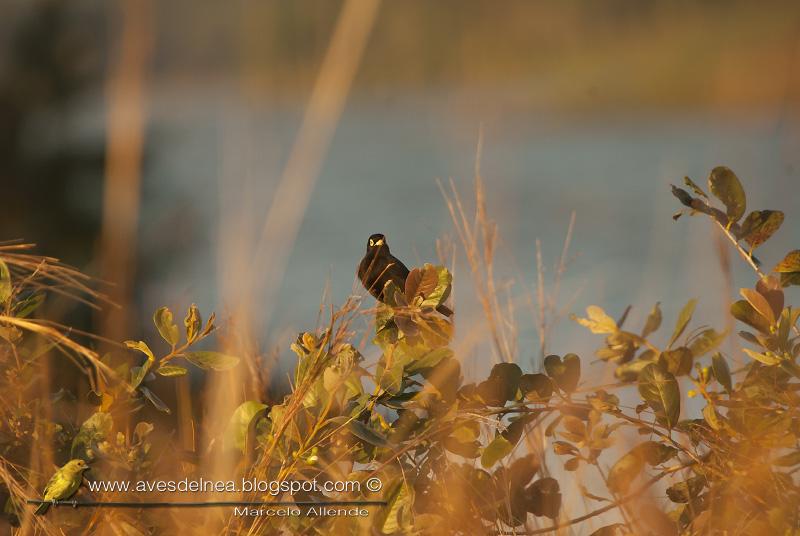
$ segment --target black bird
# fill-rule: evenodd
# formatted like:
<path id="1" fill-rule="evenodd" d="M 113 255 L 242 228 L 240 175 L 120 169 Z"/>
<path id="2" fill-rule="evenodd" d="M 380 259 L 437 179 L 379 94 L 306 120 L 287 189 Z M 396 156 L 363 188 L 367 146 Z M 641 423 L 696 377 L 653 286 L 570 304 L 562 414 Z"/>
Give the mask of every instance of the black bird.
<path id="1" fill-rule="evenodd" d="M 366 252 L 359 265 L 357 274 L 362 284 L 370 293 L 374 297 L 381 302 L 385 302 L 383 291 L 386 284 L 391 281 L 401 289 L 405 289 L 405 283 L 410 270 L 399 260 L 391 254 L 385 236 L 381 234 L 373 234 L 368 238 Z M 449 317 L 453 315 L 453 311 L 440 303 L 435 310 Z"/>

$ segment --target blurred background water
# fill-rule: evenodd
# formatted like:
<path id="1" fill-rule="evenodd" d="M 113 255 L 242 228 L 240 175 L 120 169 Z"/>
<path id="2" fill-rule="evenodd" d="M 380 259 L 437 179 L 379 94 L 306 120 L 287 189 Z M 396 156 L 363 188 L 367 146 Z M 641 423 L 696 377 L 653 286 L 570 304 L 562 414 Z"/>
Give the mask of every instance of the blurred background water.
<path id="1" fill-rule="evenodd" d="M 703 294 L 698 317 L 718 326 L 732 292 L 722 279 L 713 229 L 701 219 L 670 220 L 679 207 L 668 188 L 688 174 L 702 184 L 711 168 L 723 163 L 737 172 L 749 194 L 748 207 L 785 210 L 785 227 L 758 253 L 768 267 L 800 244 L 796 231 L 800 217 L 800 126 L 798 122 L 800 7 L 796 2 L 647 2 L 619 0 L 596 3 L 403 2 L 382 4 L 318 174 L 295 241 L 274 294 L 257 289 L 251 299 L 273 313 L 256 327 L 262 350 L 278 347 L 283 360 L 295 332 L 313 327 L 327 282 L 334 305 L 360 290 L 353 276 L 369 233 L 385 232 L 394 253 L 411 266 L 436 260 L 436 240 L 454 232 L 438 182 L 453 179 L 465 199 L 471 197 L 478 136 L 483 132 L 482 170 L 490 213 L 499 225 L 498 277 L 514 282 L 517 294 L 536 286 L 535 240 L 540 238 L 549 279 L 561 250 L 572 212 L 577 213 L 569 266 L 562 284 L 564 312 L 578 312 L 595 302 L 616 316 L 633 303 L 635 323 L 660 299 L 669 325 L 686 299 Z M 179 2 L 147 4 L 131 43 L 143 47 L 143 147 L 129 299 L 135 312 L 124 327 L 125 338 L 149 335 L 149 314 L 162 304 L 181 310 L 191 302 L 223 314 L 231 307 L 231 292 L 248 294 L 253 280 L 235 275 L 256 243 L 294 142 L 340 8 L 339 2 Z M 125 2 L 5 1 L 0 8 L 0 178 L 3 192 L 2 239 L 22 238 L 40 244 L 38 249 L 114 282 L 100 264 L 104 185 L 108 178 L 109 77 L 120 64 Z M 454 297 L 458 338 L 482 320 L 463 254 L 456 252 Z M 589 355 L 599 341 L 566 320 L 548 344 L 553 352 L 578 351 Z M 532 311 L 520 304 L 520 359 L 538 368 L 538 341 Z M 488 368 L 487 348 L 479 346 L 462 357 L 469 374 Z M 752 285 L 750 269 L 731 253 L 736 286 Z M 100 321 L 84 314 L 76 320 L 89 326 Z"/>

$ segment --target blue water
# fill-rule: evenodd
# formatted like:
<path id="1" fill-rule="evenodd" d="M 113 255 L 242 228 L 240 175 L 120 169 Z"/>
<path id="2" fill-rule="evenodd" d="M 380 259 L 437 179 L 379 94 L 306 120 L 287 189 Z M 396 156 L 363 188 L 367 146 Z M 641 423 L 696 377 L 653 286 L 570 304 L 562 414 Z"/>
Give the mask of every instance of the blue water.
<path id="1" fill-rule="evenodd" d="M 561 249 L 572 210 L 577 213 L 569 266 L 562 285 L 562 302 L 569 312 L 582 312 L 586 304 L 600 304 L 617 317 L 627 304 L 633 304 L 632 325 L 638 328 L 654 301 L 661 300 L 667 329 L 688 297 L 702 296 L 697 316 L 702 321 L 719 325 L 729 291 L 722 282 L 711 224 L 698 217 L 672 222 L 671 215 L 680 208 L 668 189 L 687 174 L 703 185 L 710 168 L 723 163 L 736 171 L 749 194 L 748 208 L 781 209 L 788 214 L 783 230 L 758 253 L 768 267 L 800 243 L 796 231 L 800 219 L 798 183 L 798 124 L 771 112 L 738 117 L 682 115 L 562 117 L 533 112 L 491 111 L 457 105 L 441 95 L 381 101 L 352 97 L 337 129 L 302 224 L 269 324 L 261 332 L 263 348 L 287 347 L 292 332 L 313 327 L 324 286 L 329 277 L 332 303 L 341 304 L 354 289 L 354 272 L 369 233 L 386 233 L 393 252 L 410 265 L 436 260 L 435 238 L 455 234 L 436 180 L 453 178 L 463 195 L 470 201 L 478 131 L 483 128 L 482 170 L 490 215 L 498 222 L 501 240 L 497 255 L 498 278 L 513 278 L 518 293 L 535 288 L 535 239 L 541 239 L 549 279 Z M 205 309 L 226 310 L 218 286 L 220 241 L 253 240 L 244 235 L 220 237 L 219 219 L 249 214 L 252 230 L 259 230 L 301 118 L 300 106 L 244 107 L 240 102 L 208 97 L 201 103 L 167 95 L 154 100 L 145 173 L 140 248 L 144 257 L 142 307 L 145 313 L 165 303 L 178 308 L 193 299 Z M 461 338 L 481 320 L 469 272 L 459 251 L 454 293 Z M 579 351 L 589 356 L 600 340 L 563 318 L 549 345 L 553 352 Z M 530 312 L 520 304 L 520 360 L 537 366 L 538 342 Z M 485 346 L 463 356 L 467 371 L 482 369 L 490 354 Z M 731 252 L 736 286 L 753 284 L 750 270 Z M 221 208 L 222 190 L 229 199 L 239 199 L 233 211 Z"/>

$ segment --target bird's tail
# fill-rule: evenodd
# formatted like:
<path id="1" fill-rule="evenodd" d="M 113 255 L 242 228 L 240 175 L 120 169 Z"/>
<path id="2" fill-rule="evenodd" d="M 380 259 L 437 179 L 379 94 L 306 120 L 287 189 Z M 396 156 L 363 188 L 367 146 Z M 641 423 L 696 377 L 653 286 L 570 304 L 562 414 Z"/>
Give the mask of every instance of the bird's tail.
<path id="1" fill-rule="evenodd" d="M 454 313 L 453 311 L 446 306 L 442 304 L 441 304 L 436 307 L 437 311 L 442 314 L 448 317 L 451 317 Z"/>
<path id="2" fill-rule="evenodd" d="M 44 515 L 50 507 L 50 503 L 48 502 L 41 502 L 37 508 L 34 513 L 36 515 Z"/>

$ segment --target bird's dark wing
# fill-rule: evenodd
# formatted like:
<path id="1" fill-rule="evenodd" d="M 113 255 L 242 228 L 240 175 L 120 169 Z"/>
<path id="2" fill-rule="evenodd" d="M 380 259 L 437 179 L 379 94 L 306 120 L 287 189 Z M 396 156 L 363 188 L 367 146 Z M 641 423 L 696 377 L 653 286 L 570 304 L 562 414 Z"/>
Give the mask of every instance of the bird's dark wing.
<path id="1" fill-rule="evenodd" d="M 409 273 L 408 269 L 403 263 L 389 253 L 385 260 L 385 268 L 377 283 L 377 287 L 380 293 L 379 300 L 385 302 L 386 297 L 382 294 L 386 284 L 391 280 L 402 292 L 405 287 L 405 283 Z"/>
<path id="2" fill-rule="evenodd" d="M 408 268 L 398 259 L 392 255 L 388 255 L 388 267 L 387 271 L 388 279 L 392 281 L 402 290 L 404 290 L 406 280 L 410 272 Z"/>
<path id="3" fill-rule="evenodd" d="M 375 255 L 366 255 L 359 265 L 358 274 L 359 278 L 364 286 L 374 297 L 380 301 L 384 301 L 383 290 L 385 285 L 390 281 L 394 282 L 400 289 L 404 288 L 406 279 L 409 273 L 408 268 L 400 261 L 390 254 L 379 252 Z"/>
<path id="4" fill-rule="evenodd" d="M 380 260 L 378 256 L 367 254 L 361 261 L 359 265 L 357 275 L 362 284 L 368 291 L 371 295 L 377 299 L 379 298 L 382 287 L 378 288 L 378 278 L 385 266 L 379 266 Z"/>

